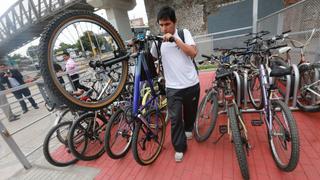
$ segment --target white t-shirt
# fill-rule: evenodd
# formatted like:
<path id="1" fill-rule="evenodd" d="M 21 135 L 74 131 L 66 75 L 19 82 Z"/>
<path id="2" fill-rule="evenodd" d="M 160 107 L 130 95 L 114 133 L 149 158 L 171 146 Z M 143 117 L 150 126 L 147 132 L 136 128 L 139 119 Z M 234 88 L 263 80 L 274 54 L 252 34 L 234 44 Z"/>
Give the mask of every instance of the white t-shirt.
<path id="1" fill-rule="evenodd" d="M 199 81 L 198 75 L 193 63 L 191 57 L 187 55 L 177 46 L 175 42 L 163 42 L 161 46 L 162 63 L 164 71 L 164 74 L 166 82 L 166 87 L 176 89 L 182 89 L 190 87 L 196 85 Z M 185 43 L 189 45 L 196 45 L 192 37 L 190 32 L 186 29 L 184 29 L 184 33 Z M 151 53 L 153 57 L 157 58 L 157 51 L 154 43 L 151 49 Z M 181 39 L 178 35 L 177 28 L 173 36 L 176 38 Z"/>

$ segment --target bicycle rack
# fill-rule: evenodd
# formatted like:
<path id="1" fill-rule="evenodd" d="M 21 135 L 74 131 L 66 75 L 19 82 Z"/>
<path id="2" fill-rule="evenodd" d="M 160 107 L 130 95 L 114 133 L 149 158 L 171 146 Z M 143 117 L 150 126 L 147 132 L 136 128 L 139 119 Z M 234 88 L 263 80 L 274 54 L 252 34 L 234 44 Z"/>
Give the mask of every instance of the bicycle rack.
<path id="1" fill-rule="evenodd" d="M 292 110 L 297 110 L 296 105 L 297 97 L 297 93 L 299 84 L 300 76 L 298 68 L 296 64 L 293 64 L 292 67 L 292 72 L 294 75 L 294 79 L 290 78 L 292 74 L 286 76 L 287 81 L 286 82 L 286 93 L 284 99 L 285 103 L 288 104 L 290 99 L 291 83 L 293 79 L 295 81 L 294 85 L 292 102 L 292 106 L 288 108 L 290 108 Z M 244 109 L 242 109 L 242 112 L 249 112 L 247 113 L 254 112 L 259 112 L 262 110 L 257 110 L 253 108 L 248 108 L 248 94 L 247 89 L 248 83 L 248 72 L 245 70 L 243 75 L 244 79 L 243 86 L 244 84 L 244 98 L 243 102 L 244 106 Z M 236 78 L 237 84 L 237 94 L 238 106 L 240 106 L 239 102 L 240 102 L 241 97 L 240 90 L 241 89 L 240 80 L 238 73 L 234 73 Z M 315 71 L 315 78 L 319 79 L 319 71 Z M 274 82 L 274 78 L 273 77 L 269 77 L 270 82 Z M 270 74 L 271 70 L 270 68 L 267 68 L 268 73 Z"/>
<path id="2" fill-rule="evenodd" d="M 292 108 L 296 108 L 297 95 L 299 84 L 300 76 L 298 68 L 296 64 L 292 64 L 293 72 L 295 76 L 293 77 L 295 77 L 294 82 L 295 82 L 294 85 L 293 99 L 292 102 Z"/>
<path id="3" fill-rule="evenodd" d="M 248 108 L 247 107 L 247 102 L 248 92 L 247 88 L 248 84 L 247 85 L 248 79 L 248 72 L 246 69 L 244 72 L 244 76 L 243 74 L 244 78 L 244 82 L 243 80 L 244 84 L 244 109 Z"/>
<path id="4" fill-rule="evenodd" d="M 12 136 L 9 132 L 5 127 L 1 121 L 0 122 L 0 134 L 7 144 L 17 158 L 23 166 L 26 169 L 30 169 L 32 166 L 23 153 L 12 137 Z"/>
<path id="5" fill-rule="evenodd" d="M 238 73 L 234 71 L 233 73 L 236 79 L 237 85 L 237 94 L 236 96 L 237 100 L 237 104 L 239 108 L 241 104 L 241 103 L 240 99 L 241 101 L 241 82 L 240 77 Z"/>

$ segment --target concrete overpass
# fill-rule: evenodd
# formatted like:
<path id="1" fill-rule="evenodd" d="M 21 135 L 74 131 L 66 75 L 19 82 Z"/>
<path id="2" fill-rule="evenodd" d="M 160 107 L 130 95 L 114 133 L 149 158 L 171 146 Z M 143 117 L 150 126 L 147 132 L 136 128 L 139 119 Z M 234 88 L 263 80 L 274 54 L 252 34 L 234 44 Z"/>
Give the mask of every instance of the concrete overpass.
<path id="1" fill-rule="evenodd" d="M 94 11 L 94 8 L 98 8 L 105 9 L 109 20 L 118 30 L 125 40 L 130 37 L 130 30 L 129 19 L 126 11 L 133 9 L 136 4 L 135 0 L 19 0 L 9 8 L 0 18 L 0 58 L 19 48 L 40 36 L 41 33 L 47 24 L 58 14 L 67 10 L 78 9 L 85 9 L 90 11 Z"/>

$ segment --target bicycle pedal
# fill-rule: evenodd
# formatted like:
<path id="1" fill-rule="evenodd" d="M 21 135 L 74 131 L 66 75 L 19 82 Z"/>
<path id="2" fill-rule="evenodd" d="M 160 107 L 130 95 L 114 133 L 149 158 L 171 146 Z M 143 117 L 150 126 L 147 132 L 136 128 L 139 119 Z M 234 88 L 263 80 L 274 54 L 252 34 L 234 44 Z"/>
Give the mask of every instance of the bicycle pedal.
<path id="1" fill-rule="evenodd" d="M 254 126 L 261 126 L 263 123 L 263 121 L 261 120 L 251 120 L 251 125 Z"/>
<path id="2" fill-rule="evenodd" d="M 221 125 L 220 124 L 219 129 L 220 134 L 224 134 L 227 133 L 228 130 L 227 125 Z"/>

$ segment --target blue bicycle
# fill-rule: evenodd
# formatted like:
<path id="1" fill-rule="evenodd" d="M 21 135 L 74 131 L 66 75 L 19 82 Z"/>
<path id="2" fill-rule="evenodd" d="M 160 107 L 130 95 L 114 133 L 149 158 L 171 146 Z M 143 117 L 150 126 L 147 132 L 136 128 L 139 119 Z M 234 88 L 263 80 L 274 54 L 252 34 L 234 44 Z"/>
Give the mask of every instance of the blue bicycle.
<path id="1" fill-rule="evenodd" d="M 107 127 L 105 138 L 105 150 L 110 157 L 114 159 L 118 159 L 123 157 L 127 154 L 130 147 L 131 146 L 135 160 L 141 165 L 147 165 L 153 163 L 160 153 L 164 142 L 166 129 L 165 115 L 161 103 L 161 96 L 163 92 L 159 87 L 161 86 L 160 82 L 156 80 L 159 76 L 150 53 L 150 43 L 154 42 L 157 46 L 158 54 L 160 54 L 159 45 L 163 38 L 157 36 L 145 35 L 148 33 L 137 33 L 131 44 L 136 51 L 136 53 L 130 56 L 135 60 L 133 102 L 120 109 L 111 117 Z M 141 95 L 142 81 L 144 81 L 144 85 L 148 86 L 148 99 L 142 93 Z M 161 68 L 161 60 L 158 61 Z"/>
<path id="2" fill-rule="evenodd" d="M 148 66 L 149 62 L 154 62 L 150 58 L 150 42 L 154 42 L 157 47 L 158 55 L 160 55 L 159 46 L 158 46 L 162 40 L 162 38 L 157 36 L 148 35 L 148 31 L 146 34 L 140 33 L 137 36 L 133 41 L 138 50 L 135 59 L 135 68 L 134 91 L 133 104 L 132 115 L 135 121 L 135 126 L 133 134 L 132 143 L 132 150 L 135 160 L 141 165 L 147 165 L 152 163 L 156 160 L 160 153 L 162 149 L 165 138 L 166 129 L 166 125 L 164 116 L 159 106 L 158 108 L 160 91 L 156 92 L 154 87 L 153 78 L 155 74 L 150 68 L 155 66 Z M 140 106 L 140 83 L 142 72 L 146 75 L 146 80 L 149 85 L 151 92 L 152 97 L 142 106 Z M 143 109 L 149 109 L 144 115 L 142 112 Z"/>

